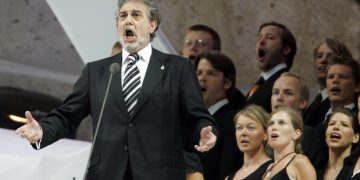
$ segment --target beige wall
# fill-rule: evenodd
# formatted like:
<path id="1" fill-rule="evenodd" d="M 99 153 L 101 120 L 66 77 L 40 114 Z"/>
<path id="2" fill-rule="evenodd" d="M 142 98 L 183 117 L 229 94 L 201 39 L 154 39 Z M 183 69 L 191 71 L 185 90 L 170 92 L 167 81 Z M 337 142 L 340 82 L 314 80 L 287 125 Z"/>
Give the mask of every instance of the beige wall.
<path id="1" fill-rule="evenodd" d="M 211 26 L 218 31 L 222 39 L 222 51 L 233 59 L 237 67 L 237 86 L 241 88 L 248 86 L 256 79 L 259 73 L 255 60 L 255 44 L 258 27 L 264 22 L 274 20 L 287 25 L 295 35 L 298 43 L 298 50 L 292 71 L 303 76 L 311 88 L 316 83 L 312 67 L 312 51 L 316 44 L 328 37 L 333 37 L 343 40 L 351 50 L 355 58 L 360 59 L 360 4 L 353 0 L 225 0 L 155 0 L 158 4 L 162 18 L 161 28 L 177 50 L 181 50 L 183 38 L 187 28 L 191 25 L 199 23 Z M 74 77 L 79 75 L 83 65 L 79 56 L 47 4 L 45 0 L 27 1 L 0 0 L 0 59 L 27 65 Z M 64 98 L 71 90 L 72 84 L 57 82 L 52 80 L 37 82 L 23 75 L 19 77 L 20 81 L 16 82 L 17 77 L 7 78 L 9 75 L 2 75 L 0 86 L 15 86 L 51 94 L 59 98 Z"/>

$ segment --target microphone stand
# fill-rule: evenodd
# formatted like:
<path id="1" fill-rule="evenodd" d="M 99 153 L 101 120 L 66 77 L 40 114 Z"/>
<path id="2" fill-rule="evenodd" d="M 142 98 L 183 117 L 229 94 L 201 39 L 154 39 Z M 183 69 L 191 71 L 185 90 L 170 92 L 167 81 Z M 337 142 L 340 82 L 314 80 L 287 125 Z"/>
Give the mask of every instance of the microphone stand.
<path id="1" fill-rule="evenodd" d="M 86 180 L 88 173 L 89 170 L 88 169 L 90 165 L 90 162 L 91 156 L 93 152 L 94 145 L 95 145 L 98 132 L 99 128 L 101 122 L 104 109 L 107 99 L 109 90 L 111 83 L 113 75 L 117 73 L 120 69 L 120 68 L 119 64 L 115 63 L 112 63 L 110 67 L 110 77 L 107 86 L 103 102 L 100 113 L 97 124 L 94 136 L 93 137 L 93 142 L 91 146 L 89 157 L 87 163 L 85 172 L 83 180 Z"/>

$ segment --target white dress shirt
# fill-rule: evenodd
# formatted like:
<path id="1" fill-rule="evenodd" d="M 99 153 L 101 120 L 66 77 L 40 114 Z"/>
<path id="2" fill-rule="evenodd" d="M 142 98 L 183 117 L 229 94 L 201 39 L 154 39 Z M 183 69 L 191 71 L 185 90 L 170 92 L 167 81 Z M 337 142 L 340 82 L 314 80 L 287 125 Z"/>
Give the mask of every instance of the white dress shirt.
<path id="1" fill-rule="evenodd" d="M 140 58 L 135 65 L 139 68 L 141 78 L 140 85 L 141 86 L 142 86 L 146 72 L 147 68 L 149 64 L 150 59 L 152 52 L 152 48 L 150 42 L 146 47 L 138 52 L 137 52 L 140 57 Z M 129 62 L 130 61 L 126 61 L 126 59 L 129 55 L 131 53 L 127 52 L 123 47 L 122 52 L 122 63 L 121 72 L 122 84 L 124 81 L 124 75 L 126 67 Z"/>

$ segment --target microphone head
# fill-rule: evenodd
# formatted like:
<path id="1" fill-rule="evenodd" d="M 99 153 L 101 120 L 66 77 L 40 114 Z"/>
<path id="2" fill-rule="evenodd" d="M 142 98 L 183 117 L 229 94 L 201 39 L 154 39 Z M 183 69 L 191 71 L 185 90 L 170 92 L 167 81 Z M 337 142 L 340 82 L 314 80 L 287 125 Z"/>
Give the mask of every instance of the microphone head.
<path id="1" fill-rule="evenodd" d="M 120 70 L 120 65 L 117 63 L 113 63 L 111 64 L 109 69 L 110 73 L 115 74 L 117 74 Z"/>

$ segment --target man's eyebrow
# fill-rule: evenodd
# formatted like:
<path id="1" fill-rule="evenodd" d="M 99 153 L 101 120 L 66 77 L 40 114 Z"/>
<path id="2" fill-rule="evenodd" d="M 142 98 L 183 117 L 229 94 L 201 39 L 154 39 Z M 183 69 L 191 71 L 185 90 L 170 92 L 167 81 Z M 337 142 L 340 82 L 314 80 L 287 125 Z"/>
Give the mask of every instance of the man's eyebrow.
<path id="1" fill-rule="evenodd" d="M 135 9 L 131 10 L 132 14 L 134 12 L 138 13 L 142 13 L 142 11 L 140 10 Z"/>

